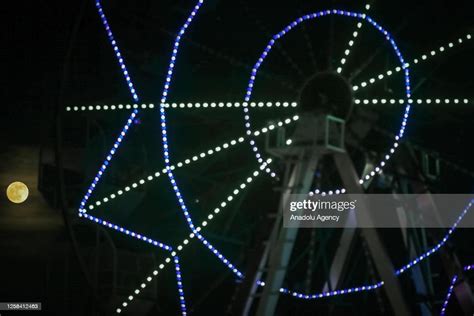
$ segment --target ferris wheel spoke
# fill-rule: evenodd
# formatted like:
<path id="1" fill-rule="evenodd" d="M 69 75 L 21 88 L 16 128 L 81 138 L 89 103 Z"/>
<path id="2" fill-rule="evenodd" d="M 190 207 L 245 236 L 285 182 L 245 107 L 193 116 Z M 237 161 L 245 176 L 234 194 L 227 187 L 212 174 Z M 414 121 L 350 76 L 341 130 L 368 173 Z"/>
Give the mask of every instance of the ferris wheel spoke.
<path id="1" fill-rule="evenodd" d="M 185 37 L 181 40 L 192 46 L 201 50 L 211 56 L 216 57 L 227 62 L 232 66 L 239 67 L 244 69 L 251 70 L 252 66 L 228 54 L 222 52 L 215 49 L 190 38 Z M 293 92 L 297 92 L 297 89 L 287 80 L 285 80 L 283 76 L 264 71 L 261 71 L 260 74 L 263 77 L 274 80 L 278 83 L 283 87 L 292 90 Z M 176 33 L 161 26 L 157 29 L 164 34 L 171 37 L 173 40 L 179 35 Z M 144 23 L 142 19 L 138 19 L 140 20 L 135 20 L 138 22 Z M 154 26 L 158 21 L 151 21 Z M 147 25 L 145 22 L 144 26 L 149 28 L 149 22 Z M 124 15 L 123 18 L 128 18 L 128 15 Z"/>
<path id="2" fill-rule="evenodd" d="M 192 103 L 190 102 L 186 103 L 182 102 L 178 103 L 165 103 L 160 106 L 165 108 L 178 109 L 215 109 L 248 107 L 255 108 L 270 108 L 274 107 L 279 108 L 297 107 L 297 103 L 284 101 L 285 102 L 276 101 L 278 102 L 265 102 L 262 101 L 258 102 L 198 102 Z M 149 104 L 129 104 L 107 105 L 74 106 L 67 106 L 65 110 L 68 112 L 104 111 L 115 111 L 137 109 L 145 110 L 159 108 L 159 106 L 151 103 Z"/>
<path id="3" fill-rule="evenodd" d="M 298 65 L 290 55 L 278 41 L 275 45 L 275 46 L 280 54 L 284 57 L 287 62 L 295 72 L 296 72 L 299 77 L 304 77 L 304 73 Z M 258 27 L 263 34 L 269 38 L 271 37 L 271 34 L 268 30 L 268 29 L 259 18 L 252 14 L 252 12 L 244 1 L 241 1 L 242 7 L 245 13 L 249 16 L 251 16 L 254 21 L 256 26 Z"/>
<path id="4" fill-rule="evenodd" d="M 248 70 L 252 70 L 252 66 L 246 63 L 241 61 L 234 57 L 224 53 L 216 50 L 208 46 L 188 38 L 184 38 L 184 41 L 193 46 L 214 57 L 216 57 L 229 63 L 230 65 Z M 266 71 L 262 71 L 258 74 L 265 78 L 274 80 L 278 83 L 283 87 L 287 88 L 295 92 L 297 89 L 289 81 L 284 79 L 281 75 L 274 74 L 270 72 Z M 173 32 L 160 28 L 162 32 L 174 38 L 177 34 Z"/>
<path id="5" fill-rule="evenodd" d="M 356 28 L 352 34 L 352 38 L 349 41 L 344 52 L 344 56 L 340 59 L 338 68 L 336 70 L 337 73 L 342 73 L 344 65 L 346 64 L 348 57 L 350 54 L 354 44 L 356 40 L 363 25 L 363 19 L 356 24 Z M 370 4 L 366 4 L 364 8 L 365 8 L 365 12 L 368 12 L 370 10 L 371 6 Z"/>
<path id="6" fill-rule="evenodd" d="M 316 58 L 314 53 L 314 49 L 312 43 L 312 42 L 308 34 L 305 24 L 302 24 L 301 27 L 301 31 L 305 40 L 307 46 L 307 50 L 310 58 L 313 69 L 313 71 L 316 71 L 317 69 L 317 65 Z M 302 15 L 302 14 L 303 13 L 299 14 Z"/>
<path id="7" fill-rule="evenodd" d="M 251 135 L 242 136 L 223 143 L 215 147 L 201 152 L 170 166 L 171 171 L 176 169 L 185 167 L 195 162 L 200 161 L 215 154 L 229 149 L 243 142 L 250 137 L 258 137 L 270 132 L 276 130 L 280 127 L 296 122 L 299 117 L 295 115 L 296 116 L 291 117 L 272 123 L 267 124 L 265 127 L 252 131 Z M 92 210 L 113 200 L 152 181 L 157 179 L 163 175 L 167 174 L 167 169 L 163 168 L 162 170 L 152 173 L 147 176 L 142 178 L 135 182 L 126 186 L 107 196 L 90 203 L 85 207 L 89 210 Z"/>
<path id="8" fill-rule="evenodd" d="M 436 98 L 430 97 L 432 98 L 424 98 L 412 99 L 408 100 L 412 104 L 473 104 L 473 100 L 466 98 Z M 401 99 L 389 98 L 375 98 L 371 99 L 354 99 L 354 104 L 373 105 L 383 104 L 381 105 L 389 104 L 398 104 L 402 105 L 407 103 L 407 100 L 402 98 Z"/>
<path id="9" fill-rule="evenodd" d="M 434 57 L 445 53 L 454 47 L 458 47 L 472 39 L 472 35 L 469 33 L 459 38 L 455 41 L 451 41 L 445 45 L 441 46 L 436 49 L 432 49 L 430 52 L 423 54 L 418 57 L 413 59 L 411 63 L 406 63 L 406 67 L 412 67 L 416 64 L 422 63 L 432 59 Z M 357 91 L 385 78 L 385 79 L 396 73 L 402 72 L 402 67 L 398 66 L 385 72 L 386 73 L 381 73 L 369 79 L 370 80 L 360 82 L 359 84 L 353 85 L 353 90 Z"/>
<path id="10" fill-rule="evenodd" d="M 366 70 L 376 57 L 384 51 L 386 47 L 385 43 L 381 43 L 369 57 L 365 59 L 363 63 L 349 75 L 349 81 L 352 83 L 354 80 L 356 78 L 362 73 Z M 406 21 L 403 21 L 392 34 L 396 35 L 398 34 L 408 25 Z"/>

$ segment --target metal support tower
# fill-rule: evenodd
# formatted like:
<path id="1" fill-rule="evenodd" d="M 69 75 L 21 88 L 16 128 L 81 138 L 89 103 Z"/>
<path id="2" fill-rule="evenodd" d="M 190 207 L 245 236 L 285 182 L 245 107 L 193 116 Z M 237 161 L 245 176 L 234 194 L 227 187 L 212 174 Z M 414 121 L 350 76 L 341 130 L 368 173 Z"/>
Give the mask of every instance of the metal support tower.
<path id="1" fill-rule="evenodd" d="M 286 204 L 291 194 L 307 194 L 310 190 L 313 183 L 317 164 L 323 155 L 331 155 L 335 162 L 339 173 L 344 185 L 351 193 L 358 194 L 363 193 L 363 189 L 358 182 L 358 178 L 353 163 L 346 152 L 325 146 L 327 137 L 324 133 L 326 129 L 322 123 L 327 119 L 310 115 L 303 116 L 292 136 L 293 146 L 272 152 L 272 154 L 281 157 L 288 166 L 280 202 L 280 209 Z M 269 241 L 259 263 L 255 268 L 259 270 L 253 275 L 261 275 L 266 272 L 264 280 L 265 284 L 258 303 L 256 315 L 261 316 L 269 316 L 275 314 L 279 296 L 293 248 L 298 232 L 298 228 L 282 228 L 282 213 L 279 209 Z M 394 274 L 394 269 L 376 230 L 372 229 L 362 229 L 362 236 L 366 240 L 368 248 L 380 277 L 384 280 L 386 293 L 395 315 L 410 315 L 410 311 L 404 299 L 397 279 Z M 256 292 L 258 287 L 253 286 L 248 296 L 243 315 L 247 315 L 255 298 L 259 296 Z M 344 243 L 349 242 L 353 235 L 351 231 L 348 238 Z M 360 216 L 366 216 L 357 214 L 355 220 Z M 371 219 L 364 218 L 365 223 Z M 256 282 L 255 278 L 249 281 Z"/>

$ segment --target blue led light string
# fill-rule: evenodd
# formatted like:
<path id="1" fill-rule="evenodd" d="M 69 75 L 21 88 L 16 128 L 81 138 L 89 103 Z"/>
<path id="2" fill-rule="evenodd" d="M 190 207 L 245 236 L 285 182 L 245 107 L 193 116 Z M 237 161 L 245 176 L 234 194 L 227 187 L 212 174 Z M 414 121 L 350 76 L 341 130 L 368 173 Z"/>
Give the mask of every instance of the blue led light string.
<path id="1" fill-rule="evenodd" d="M 194 233 L 196 230 L 186 206 L 185 202 L 173 174 L 170 163 L 169 145 L 168 144 L 167 133 L 166 114 L 164 105 L 166 102 L 176 61 L 181 39 L 203 3 L 203 0 L 198 0 L 197 3 L 191 12 L 175 39 L 171 57 L 166 76 L 160 104 L 160 110 L 161 128 L 163 148 L 163 154 L 165 163 L 166 171 L 180 207 L 184 215 L 188 225 Z"/>
<path id="2" fill-rule="evenodd" d="M 167 73 L 160 103 L 160 115 L 164 158 L 166 171 L 180 207 L 185 217 L 187 223 L 189 227 L 199 240 L 222 262 L 235 273 L 238 277 L 242 277 L 242 273 L 227 259 L 208 241 L 199 233 L 200 227 L 196 228 L 189 213 L 183 197 L 173 174 L 170 162 L 169 146 L 167 136 L 167 130 L 165 106 L 163 105 L 166 103 L 177 56 L 178 51 L 181 39 L 186 30 L 193 20 L 204 1 L 202 0 L 198 0 L 198 2 L 195 6 L 184 24 L 181 28 L 174 42 L 172 54 Z"/>
<path id="3" fill-rule="evenodd" d="M 163 146 L 163 152 L 166 169 L 169 179 L 184 215 L 188 225 L 199 240 L 229 268 L 239 276 L 243 275 L 224 256 L 203 237 L 195 227 L 189 214 L 183 198 L 173 174 L 169 157 L 169 150 L 167 138 L 166 117 L 164 103 L 166 103 L 167 98 L 175 65 L 177 55 L 181 39 L 185 32 L 196 15 L 204 0 L 198 0 L 197 4 L 194 8 L 184 24 L 181 28 L 175 40 L 171 58 L 166 77 L 160 105 L 160 111 L 161 127 Z M 96 4 L 110 40 L 118 57 L 125 76 L 135 100 L 139 101 L 129 77 L 115 41 L 102 9 L 99 0 Z M 184 300 L 184 294 L 179 286 L 181 305 L 185 307 Z M 181 286 L 181 276 L 177 274 L 178 281 L 178 285 Z M 179 272 L 179 263 L 176 263 L 176 258 L 175 256 L 176 271 Z M 137 108 L 132 112 L 132 118 L 136 116 Z M 129 124 L 125 126 L 124 130 L 128 130 L 131 120 L 129 119 Z M 97 222 L 104 225 L 103 220 L 97 219 Z M 99 173 L 101 176 L 104 168 L 105 169 L 103 165 Z M 85 208 L 85 201 L 81 204 L 81 208 Z M 98 181 L 97 176 L 94 181 L 93 186 Z M 119 144 L 115 144 L 114 153 Z M 110 161 L 111 155 L 106 158 Z M 126 136 L 123 130 L 122 135 Z M 145 240 L 148 237 L 141 237 Z M 107 161 L 104 166 L 108 165 Z"/>
<path id="4" fill-rule="evenodd" d="M 90 186 L 80 204 L 79 213 L 79 217 L 83 217 L 100 224 L 149 243 L 159 248 L 169 251 L 174 259 L 179 296 L 182 315 L 187 315 L 186 306 L 182 281 L 182 275 L 180 271 L 179 259 L 171 247 L 147 237 L 128 230 L 124 228 L 93 216 L 86 213 L 85 207 L 86 203 L 106 169 L 113 156 L 126 135 L 134 119 L 138 113 L 138 109 L 134 109 L 127 121 L 120 134 Z M 139 102 L 139 99 L 132 82 L 122 56 L 109 25 L 101 4 L 100 0 L 96 0 L 96 6 L 108 36 L 110 43 L 111 43 L 125 78 L 129 89 L 135 102 Z M 167 84 L 166 82 L 165 88 L 167 91 Z M 190 15 L 194 16 L 195 12 Z M 127 306 L 125 302 L 123 306 Z M 184 28 L 187 28 L 186 23 Z M 163 94 L 166 95 L 166 90 Z"/>
<path id="5" fill-rule="evenodd" d="M 395 271 L 395 275 L 399 275 L 403 273 L 407 270 L 416 265 L 427 258 L 444 246 L 459 224 L 472 206 L 474 200 L 471 200 L 464 209 L 458 217 L 456 221 L 448 231 L 448 232 L 440 242 L 435 246 L 422 254 L 402 267 Z"/>
<path id="6" fill-rule="evenodd" d="M 134 232 L 120 226 L 101 219 L 88 214 L 81 214 L 81 218 L 82 217 L 106 227 L 113 229 L 119 232 L 137 239 L 142 240 L 152 245 L 157 247 L 168 251 L 173 251 L 172 247 L 165 244 L 152 239 L 140 234 Z"/>
<path id="7" fill-rule="evenodd" d="M 444 316 L 446 312 L 447 306 L 449 302 L 451 296 L 455 285 L 457 281 L 458 277 L 457 275 L 454 275 L 451 281 L 444 301 L 443 304 L 440 314 L 442 316 Z"/>
<path id="8" fill-rule="evenodd" d="M 457 281 L 457 280 L 459 277 L 458 275 L 454 275 L 450 283 L 450 286 L 447 293 L 440 312 L 440 315 L 443 316 L 445 315 L 449 301 Z M 468 265 L 463 268 L 463 271 L 468 272 L 466 271 L 474 270 L 474 264 L 472 265 Z"/>
<path id="9" fill-rule="evenodd" d="M 187 312 L 185 299 L 183 286 L 182 281 L 182 276 L 179 262 L 179 258 L 176 254 L 175 256 L 174 254 L 173 259 L 175 267 L 176 277 L 178 289 L 180 304 L 182 315 L 187 315 Z"/>
<path id="10" fill-rule="evenodd" d="M 243 278 L 244 274 L 240 271 L 226 258 L 214 247 L 200 234 L 197 232 L 195 232 L 196 237 L 223 263 L 239 278 Z"/>
<path id="11" fill-rule="evenodd" d="M 404 71 L 405 79 L 404 78 L 405 93 L 407 100 L 404 114 L 398 134 L 392 147 L 386 155 L 384 160 L 381 161 L 374 171 L 359 180 L 359 183 L 362 184 L 366 181 L 375 176 L 376 172 L 380 172 L 397 148 L 399 139 L 403 137 L 408 120 L 411 102 L 410 72 L 401 53 L 391 35 L 375 21 L 365 14 L 339 10 L 326 10 L 310 14 L 305 15 L 295 20 L 289 24 L 281 31 L 273 36 L 260 56 L 252 69 L 244 100 L 248 103 L 251 98 L 257 74 L 260 67 L 267 56 L 277 41 L 298 25 L 306 21 L 329 15 L 340 15 L 367 21 L 383 34 L 394 50 L 401 64 Z M 247 135 L 251 136 L 251 122 L 248 107 L 244 107 L 244 120 Z M 254 139 L 250 138 L 249 142 L 258 162 L 262 163 L 263 159 L 258 147 Z M 317 194 L 322 193 L 317 190 Z"/>
<path id="12" fill-rule="evenodd" d="M 381 287 L 385 283 L 382 281 L 376 283 L 349 288 L 324 292 L 313 294 L 306 294 L 294 291 L 289 290 L 285 288 L 280 288 L 280 293 L 287 294 L 297 298 L 309 300 L 313 299 L 317 299 L 335 296 L 347 294 L 371 291 Z M 264 282 L 260 282 L 259 285 L 264 287 L 264 285 L 260 284 Z"/>
<path id="13" fill-rule="evenodd" d="M 117 59 L 129 89 L 135 102 L 140 101 L 136 92 L 130 76 L 127 69 L 122 55 L 114 37 L 109 24 L 102 7 L 100 0 L 96 0 L 96 5 L 98 12 L 103 24 L 109 40 L 112 46 Z"/>
<path id="14" fill-rule="evenodd" d="M 138 109 L 134 109 L 127 120 L 125 125 L 121 131 L 111 150 L 109 152 L 92 182 L 80 203 L 79 209 L 79 213 L 86 213 L 86 203 L 95 189 L 102 176 L 126 135 L 134 119 L 138 113 Z M 127 69 L 122 55 L 119 49 L 102 7 L 100 0 L 96 0 L 96 6 L 109 40 L 112 46 L 117 59 L 130 91 L 135 102 L 139 100 L 130 76 Z"/>

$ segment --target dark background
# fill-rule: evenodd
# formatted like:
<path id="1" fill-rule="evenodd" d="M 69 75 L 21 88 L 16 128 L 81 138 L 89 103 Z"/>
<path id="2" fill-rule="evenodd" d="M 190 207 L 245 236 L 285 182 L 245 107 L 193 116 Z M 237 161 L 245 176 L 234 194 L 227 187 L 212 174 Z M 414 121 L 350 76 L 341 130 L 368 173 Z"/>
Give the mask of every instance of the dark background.
<path id="1" fill-rule="evenodd" d="M 0 200 L 0 301 L 42 301 L 48 314 L 92 315 L 97 306 L 70 247 L 59 208 L 55 171 L 51 166 L 55 138 L 53 109 L 60 108 L 63 124 L 61 128 L 68 211 L 73 215 L 78 202 L 124 121 L 127 113 L 66 113 L 65 106 L 130 103 L 131 99 L 92 1 L 15 1 L 1 8 L 1 56 L 0 155 L 1 191 L 14 179 L 27 183 L 32 191 L 28 202 L 18 206 L 8 203 L 3 193 Z M 361 11 L 365 3 L 348 1 L 225 1 L 211 0 L 206 2 L 183 40 L 169 97 L 170 102 L 242 101 L 251 67 L 272 34 L 303 13 L 329 8 Z M 412 68 L 413 98 L 469 98 L 469 104 L 414 105 L 406 139 L 458 166 L 442 168 L 443 178 L 430 184 L 433 192 L 472 193 L 473 84 L 472 40 Z M 193 1 L 121 1 L 104 1 L 103 5 L 142 102 L 158 104 L 174 36 L 193 5 Z M 282 54 L 274 51 L 261 70 L 267 74 L 256 80 L 255 100 L 296 101 L 305 81 L 316 72 L 336 68 L 356 23 L 342 18 L 328 19 L 307 26 L 306 33 L 295 31 L 281 45 L 295 65 Z M 471 1 L 437 1 L 380 1 L 373 3 L 370 15 L 392 33 L 401 51 L 408 61 L 474 31 L 474 8 Z M 101 215 L 170 243 L 180 240 L 187 231 L 164 177 L 148 189 L 134 193 L 124 202 L 117 202 Z M 237 154 L 229 153 L 177 173 L 196 218 L 204 216 L 235 183 L 256 168 L 250 150 L 246 148 Z M 244 133 L 242 115 L 238 109 L 213 113 L 195 111 L 170 113 L 171 155 L 177 160 Z M 196 242 L 182 258 L 189 304 L 197 316 L 225 310 L 234 291 L 235 280 Z M 129 145 L 106 176 L 97 196 L 110 193 L 127 183 L 162 168 L 157 112 L 143 111 L 131 134 Z M 234 261 L 244 264 L 246 251 L 258 226 L 250 210 L 260 209 L 275 196 L 262 197 L 276 184 L 266 179 L 234 208 L 232 219 L 223 219 L 210 229 L 208 237 Z M 378 34 L 365 24 L 345 67 L 345 74 L 361 73 L 352 82 L 358 83 L 397 65 L 394 55 Z M 132 272 L 117 295 L 117 301 L 138 284 L 164 254 L 111 233 L 114 245 L 133 259 L 122 259 L 122 269 Z M 288 299 L 283 300 L 282 314 L 302 315 L 318 308 L 327 311 L 336 306 L 335 314 L 364 314 L 367 307 L 357 301 L 359 296 L 328 301 L 299 303 Z M 157 294 L 150 290 L 154 311 L 172 315 L 177 305 L 173 275 L 169 269 L 159 279 Z M 404 98 L 401 76 L 390 78 L 354 96 L 360 98 Z M 402 107 L 387 106 L 373 109 L 380 116 L 378 126 L 394 134 L 399 123 Z M 96 229 L 93 225 L 74 223 L 81 251 L 92 260 Z M 387 140 L 372 134 L 362 144 L 378 152 L 386 150 Z M 95 295 L 108 312 L 117 304 L 107 302 L 109 289 L 104 281 Z M 472 260 L 472 244 L 465 242 L 454 246 L 467 261 Z M 287 115 L 292 111 L 269 114 L 255 110 L 256 122 Z M 301 286 L 303 276 L 293 273 L 289 285 Z M 439 297 L 429 298 L 438 303 L 447 285 L 445 281 L 439 281 Z M 376 300 L 370 294 L 362 294 L 362 298 L 368 305 Z M 358 283 L 369 277 L 360 271 Z M 367 67 L 361 68 L 377 50 Z M 126 266 L 137 258 L 138 265 Z"/>

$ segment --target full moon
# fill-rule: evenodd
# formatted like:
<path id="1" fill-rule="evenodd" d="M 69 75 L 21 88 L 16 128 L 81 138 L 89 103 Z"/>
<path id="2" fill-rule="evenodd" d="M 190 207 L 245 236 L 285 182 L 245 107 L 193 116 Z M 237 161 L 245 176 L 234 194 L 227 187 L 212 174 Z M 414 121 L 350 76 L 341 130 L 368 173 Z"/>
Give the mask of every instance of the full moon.
<path id="1" fill-rule="evenodd" d="M 13 182 L 7 187 L 6 194 L 8 198 L 11 202 L 19 204 L 19 203 L 23 203 L 28 197 L 29 192 L 28 188 L 24 183 L 20 182 Z"/>

